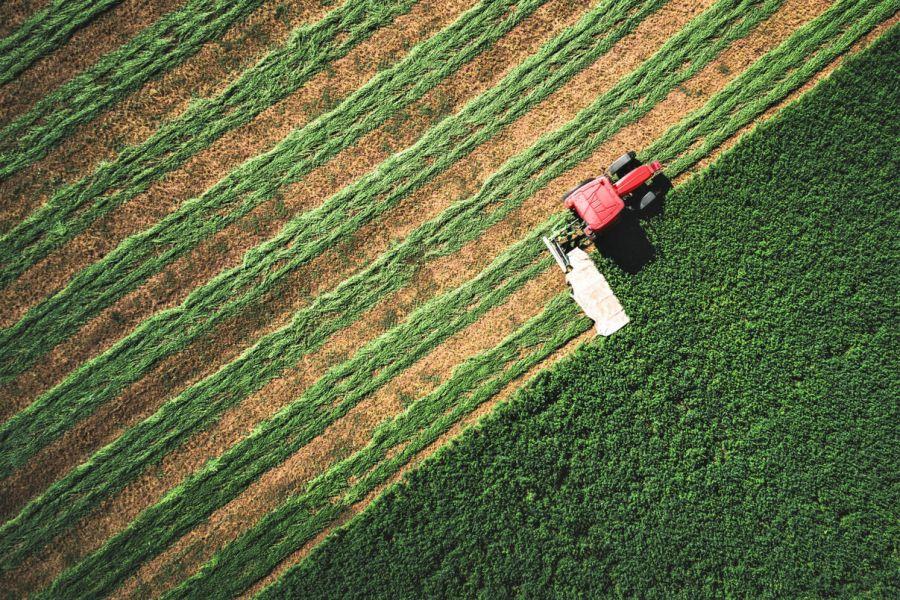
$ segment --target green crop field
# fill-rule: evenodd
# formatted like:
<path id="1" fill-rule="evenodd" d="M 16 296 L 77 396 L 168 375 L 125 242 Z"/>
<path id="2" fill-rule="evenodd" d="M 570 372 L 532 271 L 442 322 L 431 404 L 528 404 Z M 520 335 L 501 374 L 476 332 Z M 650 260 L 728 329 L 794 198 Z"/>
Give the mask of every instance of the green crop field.
<path id="1" fill-rule="evenodd" d="M 641 596 L 892 595 L 896 593 L 897 498 L 896 208 L 891 189 L 897 165 L 900 44 L 896 0 L 368 0 L 356 2 L 173 0 L 160 3 L 47 1 L 37 8 L 18 0 L 0 9 L 13 23 L 0 45 L 0 587 L 8 597 L 438 596 L 583 594 Z M 629 148 L 646 160 L 660 160 L 675 185 L 658 214 L 637 224 L 653 248 L 653 260 L 631 275 L 597 252 L 594 257 L 633 321 L 621 333 L 595 340 L 540 239 L 565 221 L 558 196 Z M 129 18 L 151 23 L 126 36 Z"/>

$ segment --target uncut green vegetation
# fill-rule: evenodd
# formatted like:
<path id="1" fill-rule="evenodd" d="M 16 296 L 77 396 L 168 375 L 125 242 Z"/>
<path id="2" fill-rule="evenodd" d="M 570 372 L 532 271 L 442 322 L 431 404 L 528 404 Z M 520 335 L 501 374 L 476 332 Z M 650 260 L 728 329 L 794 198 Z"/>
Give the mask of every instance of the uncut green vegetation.
<path id="1" fill-rule="evenodd" d="M 220 37 L 233 25 L 244 18 L 261 5 L 263 0 L 189 0 L 182 8 L 168 14 L 124 45 L 107 54 L 88 70 L 68 81 L 43 98 L 28 111 L 0 131 L 0 180 L 5 179 L 43 157 L 60 141 L 77 127 L 93 119 L 115 103 L 153 78 L 176 66 L 197 52 L 204 43 Z"/>
<path id="2" fill-rule="evenodd" d="M 0 446 L 5 448 L 0 463 L 8 471 L 24 461 L 49 440 L 91 413 L 95 407 L 147 372 L 154 364 L 188 345 L 222 321 L 237 314 L 277 287 L 288 273 L 318 255 L 432 179 L 546 97 L 630 31 L 647 13 L 662 4 L 656 0 L 647 1 L 629 18 L 603 36 L 593 34 L 611 23 L 605 13 L 622 5 L 624 0 L 601 4 L 574 27 L 565 31 L 509 74 L 502 82 L 466 106 L 459 114 L 446 118 L 411 148 L 387 160 L 378 170 L 338 193 L 320 207 L 292 220 L 278 236 L 248 253 L 242 265 L 225 272 L 206 285 L 194 290 L 180 307 L 155 315 L 107 352 L 86 364 L 0 429 Z M 372 286 L 364 281 L 327 302 L 324 309 L 309 312 L 310 322 L 327 317 L 355 294 L 354 290 Z M 385 295 L 384 286 L 357 297 L 355 315 Z M 401 281 L 393 270 L 394 286 L 409 280 L 412 272 L 409 268 Z M 321 341 L 342 324 L 338 323 L 316 337 Z M 27 435 L 17 428 L 27 428 Z"/>
<path id="3" fill-rule="evenodd" d="M 292 498 L 217 555 L 201 572 L 185 584 L 184 590 L 200 595 L 227 588 L 241 581 L 252 582 L 253 576 L 267 573 L 291 552 L 300 547 L 340 514 L 343 509 L 364 497 L 415 454 L 414 447 L 423 448 L 448 426 L 443 412 L 447 408 L 441 403 L 437 408 L 416 408 L 418 423 L 435 423 L 431 436 L 419 437 L 420 445 L 411 444 L 403 449 L 402 455 L 378 466 L 378 477 L 367 477 L 347 491 L 349 476 L 360 477 L 359 464 L 371 469 L 391 446 L 378 443 L 349 458 L 325 475 L 328 493 L 324 495 L 317 486 L 325 484 L 317 480 L 306 493 Z M 798 32 L 781 46 L 764 57 L 700 109 L 673 128 L 669 133 L 686 131 L 685 124 L 698 124 L 697 115 L 714 114 L 725 106 L 734 117 L 719 120 L 716 135 L 725 139 L 761 113 L 768 105 L 759 101 L 776 102 L 793 89 L 782 85 L 800 64 L 816 63 L 853 40 L 839 39 L 815 53 L 815 46 L 823 40 L 816 32 L 824 28 L 826 36 L 842 29 L 840 23 L 830 30 L 826 23 L 835 23 L 835 13 L 827 13 Z M 667 170 L 674 178 L 705 155 L 690 151 L 698 138 L 682 138 L 655 156 L 673 164 Z M 559 226 L 558 215 L 533 231 L 528 238 L 507 252 L 521 261 L 533 261 L 544 251 L 538 237 Z M 529 323 L 527 330 L 534 332 L 543 327 L 548 335 L 560 331 L 558 316 L 552 311 Z M 878 10 L 864 16 L 850 10 L 844 12 L 843 24 L 853 23 L 848 32 L 883 15 Z M 462 402 L 467 408 L 454 407 L 454 419 L 466 414 L 490 395 L 488 391 L 500 389 L 489 383 L 476 394 L 482 399 L 477 403 Z M 527 348 L 518 347 L 521 360 L 538 361 L 547 353 L 528 354 Z M 391 434 L 392 447 L 409 442 L 409 434 L 396 438 Z M 575 327 L 562 341 L 567 341 L 586 328 L 583 324 Z M 268 548 L 263 555 L 249 550 L 254 546 Z M 497 373 L 503 372 L 503 362 L 499 360 L 493 364 Z M 321 503 L 324 497 L 334 501 L 325 511 Z M 224 468 L 219 474 L 224 478 L 236 475 Z M 257 452 L 278 453 L 274 444 L 270 451 L 256 447 Z M 482 365 L 487 353 L 473 360 Z M 559 303 L 566 297 L 563 293 L 555 302 Z M 346 492 L 346 497 L 340 498 L 338 490 Z M 485 273 L 491 273 L 496 266 L 492 265 Z M 239 453 L 248 451 L 238 446 Z M 573 311 L 567 318 L 575 319 Z M 423 319 L 421 312 L 415 318 Z"/>
<path id="4" fill-rule="evenodd" d="M 58 583 L 60 589 L 68 589 L 78 581 L 95 581 L 98 575 L 88 575 L 91 569 L 106 568 L 113 556 L 124 566 L 129 552 L 146 555 L 157 544 L 165 545 L 169 535 L 188 530 L 191 522 L 199 522 L 219 502 L 230 498 L 266 470 L 276 465 L 309 439 L 302 425 L 314 417 L 319 420 L 309 435 L 315 435 L 336 417 L 341 415 L 371 390 L 363 389 L 344 398 L 338 409 L 324 420 L 312 411 L 312 404 L 321 402 L 316 395 L 333 388 L 337 381 L 359 385 L 370 373 L 403 359 L 411 360 L 421 356 L 443 338 L 437 336 L 432 344 L 412 353 L 398 341 L 380 342 L 379 364 L 353 361 L 331 372 L 312 392 L 291 405 L 276 418 L 258 428 L 253 437 L 233 449 L 187 483 L 173 491 L 163 502 L 147 511 L 126 531 L 112 539 L 103 549 L 63 576 Z M 430 311 L 435 324 L 447 318 L 447 309 L 434 306 L 448 306 L 444 299 L 441 304 L 430 306 L 417 313 L 416 320 L 431 323 L 422 317 Z M 262 356 L 279 356 L 296 350 L 260 344 L 255 350 Z M 534 261 L 535 257 L 522 251 L 527 247 L 539 248 L 537 231 L 529 244 L 517 246 L 513 252 L 522 254 L 518 260 Z M 164 432 L 169 426 L 169 419 L 155 421 L 152 426 Z M 222 491 L 222 498 L 214 498 L 207 492 L 210 488 Z M 496 269 L 489 269 L 494 278 L 480 278 L 497 284 Z M 449 230 L 442 228 L 448 238 L 456 235 L 455 225 Z M 110 470 L 105 477 L 115 480 L 121 478 Z M 448 329 L 446 325 L 435 329 L 443 336 Z M 129 454 L 119 447 L 112 456 Z M 397 346 L 401 349 L 392 354 L 386 350 Z M 406 251 L 402 249 L 395 250 L 402 259 Z M 288 355 L 285 360 L 296 361 L 299 357 Z M 466 321 L 453 325 L 457 332 Z M 337 386 L 341 393 L 354 389 Z M 336 396 L 327 396 L 326 401 L 335 402 Z M 355 380 L 348 377 L 359 368 Z M 210 388 L 209 393 L 217 389 L 221 393 L 226 388 Z M 408 247 L 422 246 L 417 240 Z M 177 521 L 165 513 L 178 516 Z M 506 268 L 507 273 L 519 271 Z M 257 369 L 245 368 L 258 374 Z M 747 122 L 733 124 L 739 127 Z M 149 433 L 145 440 L 153 439 Z M 257 368 L 266 369 L 262 363 Z M 367 355 L 362 360 L 371 360 Z"/>
<path id="5" fill-rule="evenodd" d="M 895 162 L 900 106 L 900 77 L 895 66 L 900 30 L 896 27 L 797 103 L 747 137 L 708 170 L 669 195 L 664 217 L 644 224 L 660 258 L 631 278 L 607 264 L 604 270 L 634 321 L 615 336 L 583 347 L 388 492 L 261 595 L 265 597 L 392 597 L 462 595 L 604 595 L 672 597 L 897 596 L 895 543 L 900 497 L 894 481 L 900 454 L 896 430 L 898 377 L 897 228 L 900 222 L 891 173 L 882 168 Z"/>
<path id="6" fill-rule="evenodd" d="M 83 0 L 74 2 L 70 0 L 53 0 L 49 5 L 33 14 L 15 31 L 0 40 L 0 86 L 10 82 L 36 61 L 61 46 L 78 29 L 86 25 L 98 15 L 122 1 L 120 0 Z"/>
<path id="7" fill-rule="evenodd" d="M 0 332 L 0 382 L 8 380 L 25 369 L 56 344 L 70 336 L 88 319 L 207 238 L 248 213 L 262 202 L 272 199 L 284 186 L 298 181 L 373 130 L 399 111 L 421 97 L 488 47 L 536 10 L 546 0 L 483 0 L 442 31 L 413 48 L 403 60 L 376 76 L 341 102 L 337 107 L 290 134 L 272 150 L 243 164 L 197 198 L 191 199 L 147 230 L 129 237 L 103 258 L 74 276 L 65 288 L 31 309 L 14 325 Z"/>
<path id="8" fill-rule="evenodd" d="M 382 294 L 410 280 L 417 261 L 454 252 L 556 176 L 588 157 L 595 146 L 648 110 L 668 93 L 660 79 L 673 71 L 672 66 L 690 62 L 679 74 L 668 77 L 671 87 L 705 65 L 732 40 L 745 35 L 753 25 L 773 11 L 779 2 L 768 2 L 745 18 L 748 2 L 724 0 L 679 33 L 658 53 L 564 128 L 543 138 L 530 150 L 512 160 L 494 176 L 476 196 L 458 202 L 439 217 L 425 224 L 364 272 L 349 279 L 296 314 L 290 325 L 265 337 L 241 357 L 166 403 L 155 415 L 129 430 L 26 506 L 19 515 L 0 528 L 0 541 L 7 569 L 72 524 L 103 498 L 114 493 L 144 470 L 147 464 L 165 455 L 228 408 L 322 345 L 331 333 L 352 324 L 353 320 Z M 652 93 L 631 84 L 649 75 L 654 83 Z M 628 105 L 637 93 L 647 98 L 639 106 Z M 16 443 L 27 445 L 32 438 L 22 437 Z M 496 202 L 489 215 L 482 209 Z M 17 422 L 26 427 L 35 420 Z M 45 432 L 35 429 L 34 437 Z M 625 111 L 616 118 L 614 111 Z"/>
<path id="9" fill-rule="evenodd" d="M 90 175 L 60 189 L 42 206 L 0 238 L 0 287 L 9 284 L 30 267 L 118 206 L 130 200 L 228 132 L 250 121 L 264 110 L 290 94 L 399 15 L 409 11 L 415 0 L 398 0 L 393 2 L 368 0 L 346 2 L 317 22 L 297 28 L 286 43 L 271 52 L 254 66 L 243 73 L 218 96 L 193 102 L 183 114 L 165 124 L 146 140 L 121 152 L 113 163 L 103 163 Z"/>

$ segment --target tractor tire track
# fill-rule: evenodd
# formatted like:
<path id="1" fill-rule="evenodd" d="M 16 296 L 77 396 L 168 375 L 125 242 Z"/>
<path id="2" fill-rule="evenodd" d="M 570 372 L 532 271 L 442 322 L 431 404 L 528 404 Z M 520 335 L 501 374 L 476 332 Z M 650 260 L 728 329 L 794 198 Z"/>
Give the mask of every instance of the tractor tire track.
<path id="1" fill-rule="evenodd" d="M 114 6 L 74 33 L 65 44 L 37 61 L 15 79 L 0 88 L 0 128 L 26 112 L 34 103 L 60 85 L 91 66 L 101 57 L 121 44 L 168 12 L 183 4 L 184 0 L 161 0 L 150 2 L 139 0 L 125 0 Z"/>
<path id="2" fill-rule="evenodd" d="M 193 98 L 207 97 L 222 90 L 231 79 L 250 66 L 270 48 L 283 42 L 294 28 L 304 22 L 319 19 L 328 9 L 308 0 L 283 0 L 278 3 L 266 3 L 229 29 L 221 39 L 209 41 L 192 57 L 143 85 L 95 119 L 78 127 L 42 158 L 0 183 L 0 230 L 4 231 L 23 219 L 36 208 L 45 203 L 57 188 L 87 175 L 102 161 L 113 161 L 122 147 L 139 143 L 149 137 L 161 122 L 182 113 Z M 18 289 L 27 295 L 17 297 L 24 301 L 32 293 L 27 282 Z M 47 288 L 50 282 L 42 283 L 41 289 Z"/>

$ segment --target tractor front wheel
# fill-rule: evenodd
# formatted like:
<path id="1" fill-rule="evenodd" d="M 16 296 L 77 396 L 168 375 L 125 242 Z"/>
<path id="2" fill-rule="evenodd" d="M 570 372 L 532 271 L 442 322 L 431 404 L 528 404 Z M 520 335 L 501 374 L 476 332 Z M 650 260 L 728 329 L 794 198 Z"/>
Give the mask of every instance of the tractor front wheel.
<path id="1" fill-rule="evenodd" d="M 617 159 L 610 165 L 609 170 L 610 175 L 618 179 L 634 169 L 636 160 L 636 154 L 634 151 L 630 151 Z"/>

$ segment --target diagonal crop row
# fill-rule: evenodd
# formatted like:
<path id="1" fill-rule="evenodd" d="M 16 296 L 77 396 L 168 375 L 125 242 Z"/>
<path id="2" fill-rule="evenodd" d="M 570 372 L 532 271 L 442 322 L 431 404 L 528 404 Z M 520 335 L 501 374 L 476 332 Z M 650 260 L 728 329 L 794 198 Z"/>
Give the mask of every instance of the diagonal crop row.
<path id="1" fill-rule="evenodd" d="M 4 448 L 0 471 L 7 473 L 71 425 L 91 414 L 97 406 L 140 377 L 161 359 L 178 351 L 227 318 L 237 314 L 279 284 L 290 271 L 325 251 L 329 246 L 383 212 L 445 170 L 565 83 L 630 31 L 650 12 L 663 3 L 659 0 L 646 0 L 634 15 L 598 38 L 594 32 L 610 25 L 613 18 L 605 15 L 624 5 L 626 0 L 612 0 L 602 3 L 571 28 L 567 29 L 505 77 L 499 84 L 471 102 L 457 114 L 443 120 L 410 149 L 387 160 L 376 171 L 344 189 L 316 209 L 295 218 L 278 236 L 247 254 L 242 265 L 225 272 L 191 293 L 181 306 L 150 317 L 108 351 L 84 365 L 0 428 L 0 447 Z"/>
<path id="2" fill-rule="evenodd" d="M 161 552 L 252 483 L 258 476 L 281 462 L 324 431 L 327 426 L 345 414 L 362 399 L 381 387 L 411 365 L 422 355 L 499 305 L 547 266 L 547 260 L 510 251 L 501 255 L 483 275 L 425 304 L 402 324 L 362 347 L 351 359 L 331 369 L 286 410 L 281 411 L 254 431 L 250 436 L 168 493 L 160 502 L 145 511 L 123 531 L 112 538 L 99 550 L 62 575 L 55 584 L 56 589 L 76 590 L 87 595 L 108 593 L 141 564 Z"/>
<path id="3" fill-rule="evenodd" d="M 184 392 L 143 423 L 127 430 L 124 435 L 51 487 L 0 530 L 5 570 L 70 526 L 102 498 L 120 489 L 150 462 L 161 457 L 226 408 L 257 389 L 323 343 L 329 333 L 348 326 L 364 307 L 410 278 L 421 260 L 454 252 L 555 177 L 585 159 L 595 147 L 620 128 L 640 117 L 667 95 L 669 89 L 706 64 L 733 39 L 743 35 L 780 3 L 769 1 L 748 14 L 747 7 L 756 4 L 743 0 L 724 0 L 699 17 L 644 64 L 558 132 L 544 137 L 527 152 L 509 161 L 475 197 L 461 201 L 412 234 L 405 242 L 380 258 L 363 274 L 357 275 L 297 314 L 289 326 L 265 337 L 240 358 Z M 692 65 L 681 74 L 671 67 L 687 60 Z M 488 216 L 483 208 L 498 202 L 501 206 Z M 633 97 L 646 94 L 646 100 L 638 106 Z M 214 469 L 203 472 L 202 477 L 214 476 Z M 337 314 L 344 318 L 328 321 Z"/>
<path id="4" fill-rule="evenodd" d="M 235 597 L 269 573 L 273 568 L 330 524 L 349 507 L 362 500 L 456 423 L 573 338 L 590 328 L 590 322 L 581 315 L 565 293 L 554 298 L 543 311 L 493 348 L 468 359 L 435 391 L 413 403 L 406 411 L 376 429 L 367 446 L 334 466 L 308 484 L 304 492 L 290 498 L 251 529 L 222 550 L 196 574 L 166 594 L 167 598 L 205 598 L 211 595 Z M 388 458 L 388 451 L 398 451 Z"/>
<path id="5" fill-rule="evenodd" d="M 422 408 L 411 430 L 398 424 L 421 406 L 417 402 L 399 419 L 374 433 L 371 444 L 312 482 L 304 494 L 292 498 L 264 518 L 253 528 L 217 554 L 201 571 L 173 593 L 194 596 L 212 589 L 241 590 L 229 586 L 246 586 L 263 576 L 337 517 L 345 508 L 362 499 L 461 416 L 469 412 L 489 395 L 473 405 L 463 390 L 456 388 L 452 398 L 464 398 L 462 405 L 455 407 L 451 420 L 446 413 L 450 405 L 443 403 Z M 802 29 L 780 46 L 759 60 L 745 73 L 702 107 L 670 129 L 661 140 L 672 144 L 662 158 L 669 160 L 681 155 L 670 171 L 674 178 L 708 154 L 694 150 L 698 137 L 681 136 L 674 143 L 668 133 L 682 131 L 700 115 L 714 114 L 721 109 L 734 111 L 734 118 L 720 123 L 720 142 L 751 122 L 769 106 L 783 98 L 806 81 L 817 70 L 804 68 L 810 61 L 822 67 L 894 11 L 888 1 L 870 11 L 865 2 L 843 2 Z M 528 323 L 520 330 L 550 336 L 568 322 L 572 328 L 558 340 L 561 346 L 587 329 L 587 322 L 578 320 L 577 307 L 562 292 L 553 299 L 544 314 Z M 522 241 L 504 254 L 532 262 L 543 251 L 538 236 L 558 226 L 559 214 L 537 227 Z M 483 361 L 488 352 L 475 359 L 486 374 L 503 372 L 503 360 Z M 418 442 L 409 443 L 411 434 L 430 425 L 437 433 Z M 403 452 L 379 466 L 389 449 L 403 446 Z M 470 363 L 466 363 L 449 381 L 469 383 L 466 376 L 458 377 Z M 817 50 L 829 37 L 836 37 L 831 43 Z M 363 478 L 350 488 L 350 479 Z M 556 314 L 565 314 L 562 321 L 556 320 Z M 759 93 L 768 99 L 759 103 Z M 264 554 L 257 551 L 262 547 L 268 548 Z"/>
<path id="6" fill-rule="evenodd" d="M 182 8 L 168 14 L 124 45 L 106 55 L 88 70 L 62 85 L 0 131 L 0 181 L 5 179 L 43 157 L 62 139 L 78 126 L 89 121 L 113 104 L 154 77 L 179 64 L 197 52 L 203 44 L 218 37 L 261 5 L 264 0 L 189 0 Z"/>
<path id="7" fill-rule="evenodd" d="M 405 59 L 376 76 L 341 102 L 336 108 L 290 134 L 274 149 L 243 164 L 197 198 L 190 200 L 149 229 L 126 239 L 104 258 L 78 273 L 65 288 L 30 310 L 14 325 L 0 332 L 0 383 L 28 368 L 42 354 L 73 333 L 88 319 L 208 237 L 245 215 L 261 203 L 273 197 L 280 188 L 297 181 L 382 124 L 400 109 L 414 102 L 491 45 L 547 0 L 483 0 L 448 27 L 412 49 Z"/>
<path id="8" fill-rule="evenodd" d="M 193 102 L 183 114 L 167 122 L 148 139 L 121 152 L 114 162 L 101 164 L 93 173 L 56 191 L 47 202 L 0 238 L 0 287 L 7 285 L 42 258 L 86 229 L 90 224 L 147 189 L 150 184 L 181 165 L 192 156 L 209 146 L 227 132 L 250 121 L 264 110 L 290 94 L 335 60 L 339 59 L 377 30 L 409 10 L 416 0 L 396 0 L 389 2 L 366 0 L 361 2 L 347 2 L 317 22 L 297 28 L 285 44 L 269 53 L 254 66 L 243 73 L 218 96 Z"/>
<path id="9" fill-rule="evenodd" d="M 84 0 L 77 2 L 65 0 L 54 0 L 50 5 L 30 16 L 17 30 L 0 40 L 0 86 L 10 82 L 37 60 L 64 44 L 73 32 L 89 23 L 93 18 L 122 1 L 120 0 Z"/>

